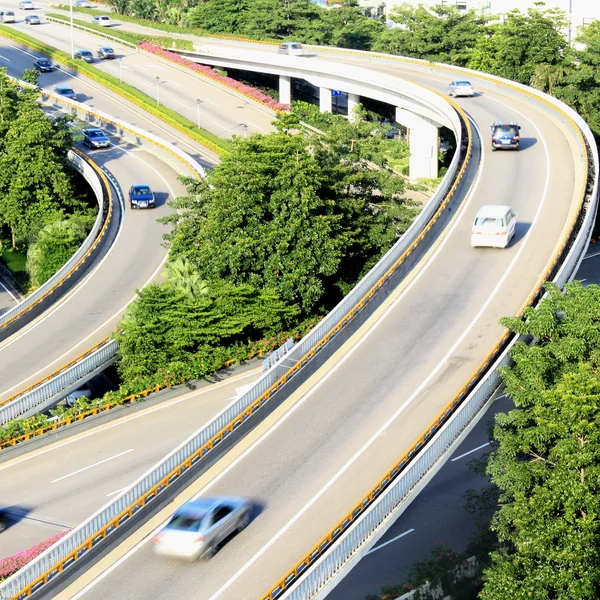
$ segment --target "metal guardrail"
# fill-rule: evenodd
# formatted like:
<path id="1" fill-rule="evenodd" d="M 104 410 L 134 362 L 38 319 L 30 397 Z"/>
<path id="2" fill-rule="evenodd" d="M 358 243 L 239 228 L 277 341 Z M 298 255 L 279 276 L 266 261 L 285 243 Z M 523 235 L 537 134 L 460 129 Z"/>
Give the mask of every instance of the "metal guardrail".
<path id="1" fill-rule="evenodd" d="M 458 149 L 448 171 L 435 195 L 404 235 L 338 305 L 284 357 L 277 363 L 247 392 L 231 406 L 172 452 L 127 489 L 22 569 L 0 584 L 0 599 L 25 597 L 83 556 L 97 544 L 130 518 L 200 460 L 210 454 L 228 436 L 246 421 L 304 367 L 359 313 L 394 274 L 400 269 L 441 216 L 460 185 L 471 157 L 472 143 L 471 125 L 459 105 L 449 102 L 455 108 L 447 115 L 454 125 Z"/>
<path id="2" fill-rule="evenodd" d="M 0 424 L 4 424 L 11 420 L 22 416 L 31 410 L 49 402 L 53 402 L 55 397 L 65 390 L 69 390 L 75 384 L 98 369 L 111 363 L 115 358 L 118 344 L 112 340 L 90 354 L 83 360 L 79 361 L 69 368 L 56 376 L 43 385 L 35 388 L 0 408 Z"/>
<path id="3" fill-rule="evenodd" d="M 106 184 L 107 196 L 105 200 L 101 176 L 101 172 L 93 167 L 84 159 L 82 154 L 77 151 L 69 150 L 68 159 L 73 165 L 84 177 L 94 192 L 98 202 L 99 212 L 92 229 L 80 247 L 61 269 L 40 287 L 18 304 L 0 316 L 0 332 L 8 327 L 39 304 L 58 288 L 62 285 L 83 266 L 86 260 L 101 241 L 105 235 L 113 212 L 113 203 L 109 186 Z"/>

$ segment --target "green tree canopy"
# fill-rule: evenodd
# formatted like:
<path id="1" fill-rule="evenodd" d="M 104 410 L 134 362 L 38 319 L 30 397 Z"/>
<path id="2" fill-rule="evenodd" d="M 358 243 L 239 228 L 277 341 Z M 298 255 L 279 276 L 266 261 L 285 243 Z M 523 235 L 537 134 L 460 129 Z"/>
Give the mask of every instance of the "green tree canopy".
<path id="1" fill-rule="evenodd" d="M 438 5 L 427 8 L 421 5 L 416 7 L 405 4 L 393 9 L 390 18 L 399 26 L 383 31 L 374 45 L 374 50 L 428 60 L 461 65 L 466 65 L 475 49 L 477 40 L 482 37 L 488 18 L 473 10 L 461 11 L 454 6 Z"/>
<path id="2" fill-rule="evenodd" d="M 174 225 L 173 231 L 166 236 L 173 258 L 182 257 L 188 260 L 209 283 L 222 279 L 237 285 L 247 283 L 255 287 L 273 288 L 285 302 L 300 306 L 304 314 L 337 301 L 407 227 L 416 210 L 403 199 L 404 186 L 403 179 L 367 160 L 374 157 L 373 144 L 384 135 L 376 132 L 371 124 L 368 134 L 360 125 L 338 130 L 346 135 L 342 140 L 332 133 L 324 137 L 284 133 L 257 135 L 235 141 L 232 150 L 204 181 L 187 180 L 189 195 L 172 203 L 176 211 L 164 220 Z"/>
<path id="3" fill-rule="evenodd" d="M 506 414 L 497 416 L 494 432 L 494 451 L 489 458 L 488 473 L 500 490 L 500 509 L 494 518 L 492 526 L 505 548 L 492 554 L 493 565 L 485 572 L 485 586 L 480 598 L 487 600 L 506 598 L 521 600 L 556 598 L 577 598 L 582 600 L 598 598 L 600 591 L 600 382 L 598 375 L 600 331 L 600 287 L 593 285 L 585 288 L 577 281 L 566 286 L 564 296 L 553 284 L 547 287 L 549 294 L 537 310 L 527 310 L 523 319 L 503 319 L 504 323 L 516 332 L 533 336 L 539 341 L 534 347 L 518 344 L 513 353 L 515 366 L 502 372 L 507 394 L 512 397 L 517 408 Z"/>

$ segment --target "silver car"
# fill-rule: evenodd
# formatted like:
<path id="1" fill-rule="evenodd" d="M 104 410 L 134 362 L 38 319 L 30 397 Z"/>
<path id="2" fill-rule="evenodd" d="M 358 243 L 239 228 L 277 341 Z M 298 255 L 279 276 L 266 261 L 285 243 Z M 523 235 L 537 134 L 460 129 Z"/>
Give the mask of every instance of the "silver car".
<path id="1" fill-rule="evenodd" d="M 157 535 L 154 539 L 154 548 L 156 552 L 162 555 L 193 560 L 201 557 L 206 559 L 212 557 L 216 552 L 221 544 L 231 535 L 244 529 L 249 523 L 252 505 L 244 499 L 225 497 L 201 498 L 197 500 L 188 502 L 178 509 L 167 524 Z"/>
<path id="2" fill-rule="evenodd" d="M 462 96 L 467 96 L 471 97 L 474 96 L 474 90 L 471 83 L 465 80 L 455 80 L 450 83 L 448 89 L 448 95 L 455 97 Z"/>

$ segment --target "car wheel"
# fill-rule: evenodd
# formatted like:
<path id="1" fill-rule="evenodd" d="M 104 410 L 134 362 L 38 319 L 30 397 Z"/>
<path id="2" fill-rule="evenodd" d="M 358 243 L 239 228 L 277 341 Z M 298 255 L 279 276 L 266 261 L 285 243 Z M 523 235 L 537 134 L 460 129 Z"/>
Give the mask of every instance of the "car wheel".
<path id="1" fill-rule="evenodd" d="M 492 152 L 496 152 L 497 150 L 498 149 L 494 146 L 492 146 Z"/>
<path id="2" fill-rule="evenodd" d="M 133 209 L 135 208 L 133 203 L 131 201 L 130 203 L 130 208 Z"/>
<path id="3" fill-rule="evenodd" d="M 250 516 L 249 512 L 245 512 L 238 523 L 237 531 L 238 533 L 240 532 L 247 527 L 250 521 Z"/>
<path id="4" fill-rule="evenodd" d="M 218 543 L 214 543 L 204 552 L 203 557 L 206 561 L 212 558 L 217 553 L 218 549 Z"/>

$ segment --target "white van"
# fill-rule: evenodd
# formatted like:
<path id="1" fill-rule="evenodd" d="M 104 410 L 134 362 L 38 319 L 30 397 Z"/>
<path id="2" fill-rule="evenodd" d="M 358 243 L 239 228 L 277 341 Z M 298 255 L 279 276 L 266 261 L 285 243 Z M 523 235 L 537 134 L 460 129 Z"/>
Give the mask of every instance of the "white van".
<path id="1" fill-rule="evenodd" d="M 516 227 L 517 216 L 510 206 L 504 205 L 485 205 L 480 208 L 474 221 L 472 229 L 471 242 L 471 247 L 493 247 L 506 248 L 510 242 L 515 233 Z"/>
<path id="2" fill-rule="evenodd" d="M 304 54 L 303 48 L 301 43 L 296 42 L 286 42 L 281 44 L 278 50 L 279 54 L 284 54 L 300 56 Z"/>
<path id="3" fill-rule="evenodd" d="M 3 19 L 2 18 L 3 23 L 15 23 L 15 16 L 14 12 L 10 11 L 6 11 L 8 12 L 4 12 Z"/>
<path id="4" fill-rule="evenodd" d="M 71 393 L 66 397 L 65 401 L 67 406 L 71 407 L 75 406 L 77 399 L 83 398 L 88 399 L 92 398 L 92 393 L 90 389 L 85 387 Z"/>

